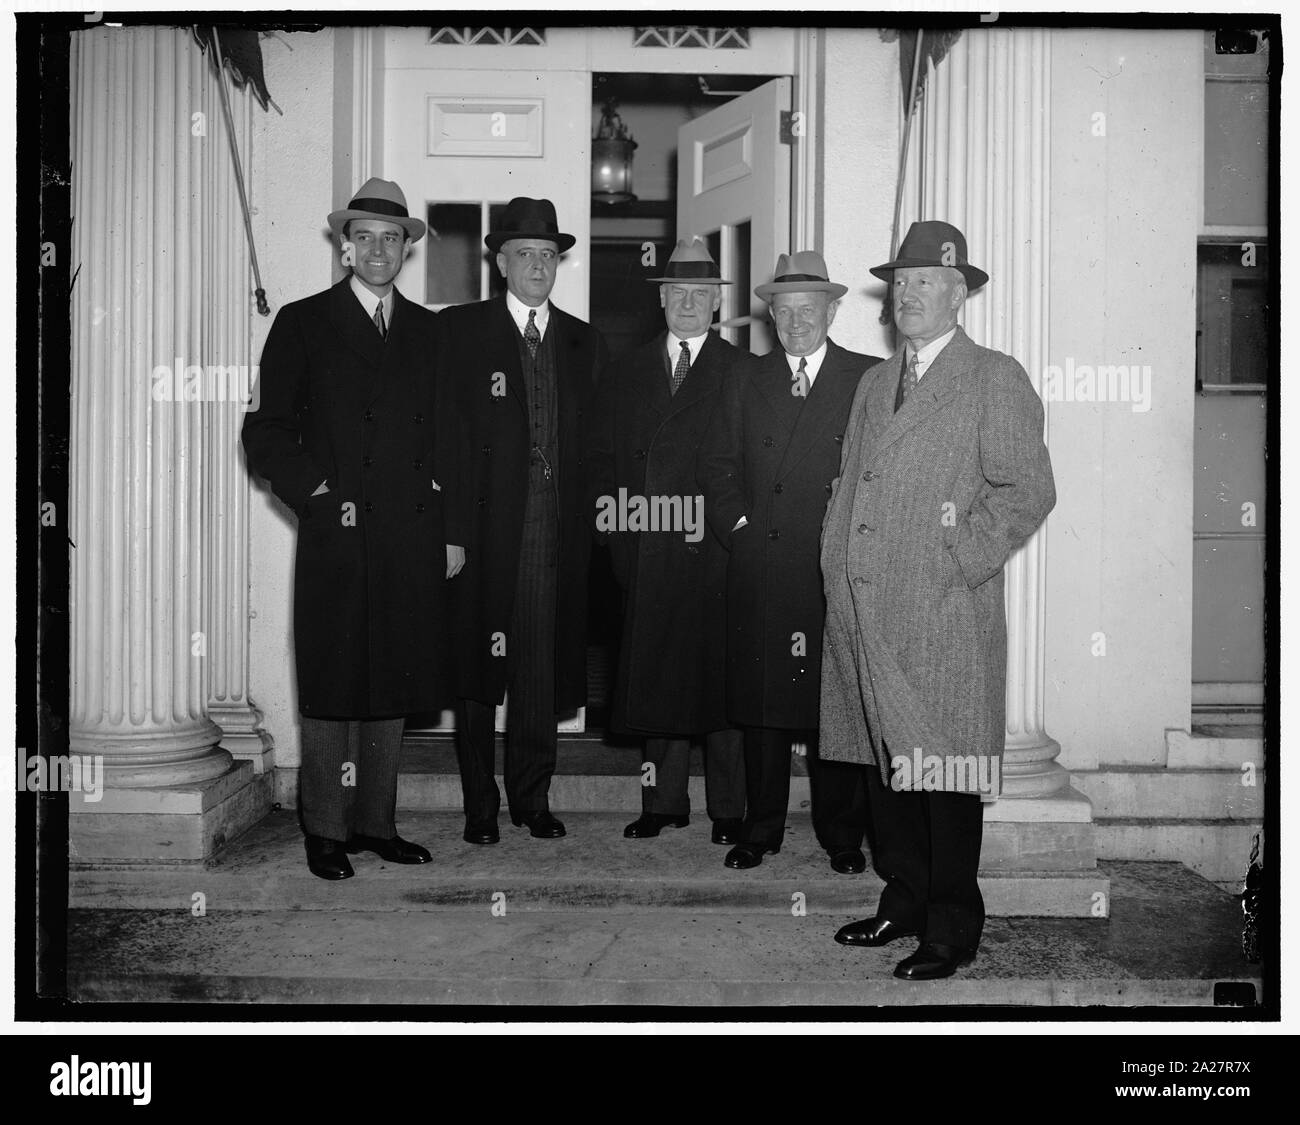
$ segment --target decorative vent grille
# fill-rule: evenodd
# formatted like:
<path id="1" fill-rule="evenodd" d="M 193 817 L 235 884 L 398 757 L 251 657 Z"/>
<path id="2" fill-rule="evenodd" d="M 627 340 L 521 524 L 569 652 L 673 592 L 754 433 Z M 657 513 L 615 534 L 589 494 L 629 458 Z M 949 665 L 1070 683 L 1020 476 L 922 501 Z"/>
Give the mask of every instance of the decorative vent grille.
<path id="1" fill-rule="evenodd" d="M 445 45 L 544 46 L 546 42 L 546 28 L 436 27 L 431 29 L 430 43 Z"/>
<path id="2" fill-rule="evenodd" d="M 722 48 L 745 49 L 750 47 L 750 27 L 719 28 L 687 26 L 671 27 L 635 27 L 633 47 L 698 48 L 715 49 Z"/>

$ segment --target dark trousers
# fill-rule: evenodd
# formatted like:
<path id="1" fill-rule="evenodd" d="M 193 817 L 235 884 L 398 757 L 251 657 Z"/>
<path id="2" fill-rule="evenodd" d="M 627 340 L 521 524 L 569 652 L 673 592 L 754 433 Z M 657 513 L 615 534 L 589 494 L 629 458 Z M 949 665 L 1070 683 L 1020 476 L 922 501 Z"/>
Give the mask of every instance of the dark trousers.
<path id="1" fill-rule="evenodd" d="M 328 720 L 301 716 L 300 812 L 306 833 L 344 842 L 355 833 L 388 840 L 396 835 L 395 817 L 397 778 L 404 719 L 358 720 Z"/>
<path id="2" fill-rule="evenodd" d="M 829 851 L 861 847 L 866 822 L 865 767 L 849 763 L 824 761 L 818 755 L 816 733 L 749 727 L 744 730 L 744 751 L 747 806 L 742 841 L 780 845 L 784 833 L 789 798 L 792 743 L 796 740 L 807 742 L 813 824 L 819 843 Z"/>
<path id="3" fill-rule="evenodd" d="M 708 814 L 712 820 L 742 819 L 745 809 L 743 736 L 741 731 L 729 728 L 706 734 L 704 750 L 706 803 Z M 688 815 L 690 811 L 688 790 L 690 741 L 686 739 L 646 738 L 642 762 L 654 764 L 654 785 L 646 783 L 647 773 L 642 771 L 642 812 L 668 815 Z"/>
<path id="4" fill-rule="evenodd" d="M 973 949 L 979 944 L 985 913 L 977 878 L 982 838 L 983 810 L 978 794 L 893 790 L 881 777 L 875 765 L 865 767 L 871 828 L 873 867 L 885 883 L 876 914 L 920 933 L 922 940 Z"/>
<path id="5" fill-rule="evenodd" d="M 504 658 L 507 662 L 505 782 L 508 805 L 513 814 L 548 810 L 549 783 L 556 764 L 557 728 L 555 669 L 558 528 L 554 481 L 546 479 L 540 465 L 533 465 L 530 474 L 515 598 Z M 457 748 L 467 822 L 477 824 L 496 821 L 501 798 L 495 779 L 494 705 L 463 699 L 458 713 Z"/>

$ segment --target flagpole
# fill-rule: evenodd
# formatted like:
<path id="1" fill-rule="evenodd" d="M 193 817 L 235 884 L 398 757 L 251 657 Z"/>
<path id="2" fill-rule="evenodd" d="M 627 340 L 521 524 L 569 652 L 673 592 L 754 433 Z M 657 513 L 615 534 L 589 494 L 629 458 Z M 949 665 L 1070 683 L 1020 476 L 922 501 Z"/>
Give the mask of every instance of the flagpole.
<path id="1" fill-rule="evenodd" d="M 899 230 L 906 165 L 919 73 L 924 30 L 918 28 L 913 63 L 896 187 L 896 196 L 891 236 L 890 261 L 896 257 L 899 240 Z"/>
<path id="2" fill-rule="evenodd" d="M 270 310 L 262 284 L 249 211 L 241 162 L 235 135 L 235 129 L 225 81 L 225 70 L 217 27 L 213 25 L 214 54 L 218 72 L 219 91 L 229 137 L 238 188 L 249 247 L 251 264 L 256 286 L 254 291 L 259 315 L 269 316 Z"/>

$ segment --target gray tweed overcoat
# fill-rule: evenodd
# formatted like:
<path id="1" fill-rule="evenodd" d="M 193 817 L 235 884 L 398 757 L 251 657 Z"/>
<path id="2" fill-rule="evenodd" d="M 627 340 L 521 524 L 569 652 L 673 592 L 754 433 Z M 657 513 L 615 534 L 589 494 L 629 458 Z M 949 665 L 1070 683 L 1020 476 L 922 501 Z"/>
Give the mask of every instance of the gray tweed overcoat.
<path id="1" fill-rule="evenodd" d="M 1006 639 L 1003 568 L 1008 557 L 1036 530 L 1056 502 L 1052 469 L 1043 438 L 1044 415 L 1040 399 L 1020 363 L 1002 353 L 978 346 L 959 327 L 898 412 L 893 411 L 904 351 L 879 364 L 862 379 L 851 406 L 841 467 L 823 523 L 821 561 L 827 606 L 820 701 L 820 752 L 826 759 L 872 763 L 888 783 L 891 759 L 899 755 L 981 756 L 1001 760 L 1005 729 Z M 948 771 L 939 789 L 977 792 L 975 770 Z"/>

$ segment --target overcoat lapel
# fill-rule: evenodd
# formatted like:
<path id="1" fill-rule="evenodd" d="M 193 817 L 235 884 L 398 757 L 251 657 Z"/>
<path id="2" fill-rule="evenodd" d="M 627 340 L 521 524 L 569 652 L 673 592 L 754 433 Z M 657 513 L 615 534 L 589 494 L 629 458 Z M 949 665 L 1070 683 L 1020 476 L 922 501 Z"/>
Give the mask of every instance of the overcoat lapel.
<path id="1" fill-rule="evenodd" d="M 488 327 L 484 338 L 477 343 L 483 348 L 491 372 L 502 371 L 506 378 L 506 383 L 521 411 L 527 416 L 527 397 L 517 343 L 519 333 L 507 307 L 504 294 L 492 300 L 488 313 Z M 547 330 L 555 327 L 554 306 L 552 306 L 552 318 Z"/>
<path id="2" fill-rule="evenodd" d="M 857 378 L 862 373 L 845 360 L 841 349 L 831 342 L 819 373 L 798 416 L 786 452 L 779 475 L 785 476 L 791 473 L 824 435 L 828 427 L 842 424 L 856 388 Z"/>
<path id="3" fill-rule="evenodd" d="M 350 277 L 346 277 L 330 290 L 330 317 L 335 330 L 346 345 L 364 360 L 367 371 L 378 373 L 386 343 L 351 289 Z"/>
<path id="4" fill-rule="evenodd" d="M 882 412 L 884 389 L 878 386 L 872 389 L 877 398 L 873 405 L 876 418 L 886 417 L 888 421 L 875 435 L 872 452 L 879 452 L 893 443 L 920 423 L 945 406 L 962 391 L 962 373 L 968 369 L 974 346 L 959 326 L 952 339 L 931 364 L 915 389 L 897 412 L 893 414 L 893 397 L 897 389 L 896 383 L 888 387 L 889 402 L 886 413 Z M 901 372 L 902 350 L 889 361 L 891 371 Z"/>
<path id="5" fill-rule="evenodd" d="M 772 415 L 781 428 L 783 440 L 787 443 L 802 405 L 790 392 L 792 384 L 791 373 L 785 358 L 785 353 L 779 348 L 775 348 L 764 357 L 752 376 L 753 383 L 766 402 Z"/>

